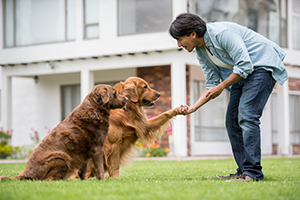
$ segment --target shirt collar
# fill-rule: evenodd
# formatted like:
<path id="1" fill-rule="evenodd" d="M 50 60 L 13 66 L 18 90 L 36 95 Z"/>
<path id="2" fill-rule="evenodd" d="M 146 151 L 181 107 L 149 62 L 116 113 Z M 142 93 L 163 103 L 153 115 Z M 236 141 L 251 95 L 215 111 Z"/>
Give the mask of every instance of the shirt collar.
<path id="1" fill-rule="evenodd" d="M 206 31 L 203 37 L 204 37 L 205 46 L 208 47 L 212 46 L 212 43 L 209 36 L 208 31 Z"/>

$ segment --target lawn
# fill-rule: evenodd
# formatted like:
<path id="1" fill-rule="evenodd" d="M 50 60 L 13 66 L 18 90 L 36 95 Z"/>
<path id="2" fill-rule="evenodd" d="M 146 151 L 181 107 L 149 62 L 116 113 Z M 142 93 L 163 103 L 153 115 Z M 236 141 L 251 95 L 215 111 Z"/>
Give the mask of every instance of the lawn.
<path id="1" fill-rule="evenodd" d="M 215 174 L 226 174 L 233 173 L 236 166 L 233 159 L 207 160 L 179 161 L 135 161 L 121 171 L 121 180 L 116 180 L 108 179 L 104 181 L 99 181 L 94 179 L 73 181 L 33 181 L 5 180 L 0 183 L 0 199 L 7 200 L 14 199 L 19 200 L 24 199 L 28 200 L 67 199 L 84 199 L 88 200 L 97 199 L 128 199 L 132 200 L 153 199 L 170 199 L 174 200 L 181 199 L 219 199 L 236 199 L 240 200 L 249 199 L 271 200 L 280 199 L 284 200 L 291 199 L 300 199 L 300 158 L 262 158 L 263 171 L 266 177 L 263 181 L 246 183 L 240 182 L 235 182 L 227 183 L 223 180 L 217 178 Z M 0 175 L 14 176 L 24 169 L 25 164 L 0 164 Z"/>

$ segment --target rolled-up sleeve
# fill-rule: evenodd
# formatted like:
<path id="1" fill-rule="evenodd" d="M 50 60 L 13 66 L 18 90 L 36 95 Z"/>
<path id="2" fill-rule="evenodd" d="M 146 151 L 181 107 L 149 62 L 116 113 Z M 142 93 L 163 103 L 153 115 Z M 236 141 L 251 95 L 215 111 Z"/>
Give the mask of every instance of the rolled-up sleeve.
<path id="1" fill-rule="evenodd" d="M 221 47 L 227 52 L 230 57 L 234 62 L 233 73 L 240 75 L 243 78 L 247 78 L 247 76 L 253 72 L 254 68 L 252 63 L 248 52 L 243 40 L 241 36 L 229 30 L 224 30 L 226 31 L 223 31 L 217 35 L 217 40 Z"/>

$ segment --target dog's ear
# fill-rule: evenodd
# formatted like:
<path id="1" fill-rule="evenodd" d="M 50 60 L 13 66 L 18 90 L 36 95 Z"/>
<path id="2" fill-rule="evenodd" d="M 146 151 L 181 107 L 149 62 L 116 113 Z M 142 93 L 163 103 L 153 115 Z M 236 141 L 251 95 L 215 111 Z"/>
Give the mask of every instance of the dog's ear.
<path id="1" fill-rule="evenodd" d="M 104 104 L 108 103 L 108 102 L 110 98 L 109 89 L 108 91 L 107 87 L 100 87 L 99 92 L 101 97 L 100 98 L 102 99 L 102 103 Z"/>
<path id="2" fill-rule="evenodd" d="M 125 84 L 124 89 L 124 95 L 130 99 L 130 101 L 134 102 L 138 102 L 138 96 L 137 87 L 133 84 Z"/>
<path id="3" fill-rule="evenodd" d="M 114 85 L 114 90 L 115 88 L 118 94 L 122 94 L 124 89 L 124 84 L 122 81 Z"/>

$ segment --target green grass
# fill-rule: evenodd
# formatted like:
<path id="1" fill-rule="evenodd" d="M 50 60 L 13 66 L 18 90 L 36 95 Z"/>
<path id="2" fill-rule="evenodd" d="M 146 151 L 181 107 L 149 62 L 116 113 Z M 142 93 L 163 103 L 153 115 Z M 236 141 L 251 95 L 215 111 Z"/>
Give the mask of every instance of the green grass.
<path id="1" fill-rule="evenodd" d="M 121 171 L 121 180 L 116 180 L 108 179 L 104 181 L 99 181 L 94 179 L 73 181 L 33 181 L 5 180 L 0 183 L 0 199 L 7 200 L 14 199 L 23 200 L 72 199 L 85 199 L 89 200 L 96 199 L 128 199 L 132 200 L 153 199 L 175 200 L 180 199 L 219 199 L 236 199 L 240 200 L 249 199 L 257 199 L 261 200 L 272 199 L 280 199 L 284 200 L 291 199 L 300 199 L 300 158 L 262 158 L 263 171 L 266 177 L 263 181 L 246 183 L 240 182 L 235 182 L 227 183 L 223 180 L 217 178 L 215 174 L 225 174 L 234 173 L 236 166 L 233 159 L 182 161 L 136 161 Z M 0 175 L 14 176 L 24 169 L 25 164 L 0 164 Z"/>

